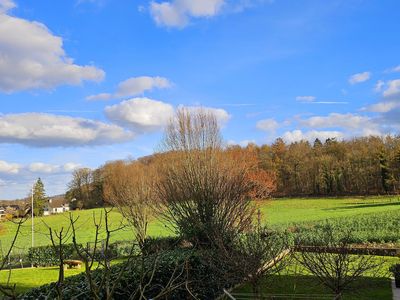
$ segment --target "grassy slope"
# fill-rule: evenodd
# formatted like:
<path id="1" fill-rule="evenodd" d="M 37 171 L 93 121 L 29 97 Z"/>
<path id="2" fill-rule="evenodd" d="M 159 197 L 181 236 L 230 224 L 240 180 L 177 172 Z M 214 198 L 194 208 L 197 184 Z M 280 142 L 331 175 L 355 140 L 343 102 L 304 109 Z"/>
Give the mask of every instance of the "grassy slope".
<path id="1" fill-rule="evenodd" d="M 350 216 L 369 213 L 400 210 L 400 203 L 392 198 L 379 197 L 365 199 L 357 198 L 321 199 L 285 199 L 262 201 L 255 203 L 262 211 L 264 220 L 271 224 L 282 224 L 318 220 L 336 217 Z M 56 280 L 58 272 L 57 268 L 40 268 L 34 269 L 13 270 L 12 281 L 18 283 L 20 292 L 33 287 Z M 68 226 L 67 214 L 35 219 L 37 232 L 35 236 L 35 245 L 44 245 L 50 243 L 46 236 L 47 229 L 43 221 L 52 226 L 60 228 Z M 98 217 L 101 210 L 100 209 L 76 212 L 74 214 L 79 217 L 78 226 L 78 240 L 82 243 L 93 240 L 93 228 L 92 217 L 94 212 Z M 287 291 L 296 287 L 298 292 L 309 287 L 315 283 L 315 279 L 307 277 L 288 275 L 280 280 L 285 286 L 278 288 Z M 22 234 L 18 242 L 18 247 L 27 249 L 30 245 L 31 240 L 30 231 L 30 220 L 24 226 Z M 171 234 L 159 220 L 154 220 L 149 227 L 149 233 L 156 236 Z M 3 246 L 9 242 L 12 236 L 13 227 L 12 223 L 6 223 L 4 232 L 0 237 Z M 377 293 L 383 293 L 380 299 L 384 299 L 390 295 L 390 289 L 387 290 L 387 281 L 380 281 Z M 117 234 L 113 240 L 131 239 L 133 233 L 128 229 Z M 111 222 L 115 225 L 122 221 L 119 213 L 113 212 L 111 216 Z M 4 282 L 7 273 L 3 270 L 0 274 L 0 281 Z M 68 270 L 66 275 L 73 275 L 83 270 Z M 317 291 L 321 292 L 321 287 L 316 287 Z"/>
<path id="2" fill-rule="evenodd" d="M 51 244 L 48 235 L 49 231 L 46 224 L 55 229 L 68 228 L 69 224 L 69 213 L 49 216 L 34 219 L 35 237 L 35 246 L 46 245 Z M 93 213 L 99 220 L 102 213 L 102 209 L 93 209 L 73 212 L 74 217 L 80 216 L 76 224 L 77 232 L 77 241 L 83 244 L 94 240 L 94 234 Z M 31 218 L 23 225 L 20 236 L 18 238 L 15 252 L 27 250 L 31 244 Z M 0 236 L 1 245 L 4 251 L 10 243 L 15 231 L 16 225 L 10 222 L 2 223 L 4 227 Z M 154 220 L 149 226 L 149 234 L 155 236 L 160 236 L 169 234 L 169 232 L 165 226 L 159 220 Z M 119 231 L 112 235 L 113 240 L 125 240 L 132 239 L 133 233 L 130 228 L 124 228 L 123 230 Z M 116 210 L 111 213 L 110 222 L 114 228 L 119 226 L 123 220 L 122 216 Z"/>
<path id="3" fill-rule="evenodd" d="M 293 260 L 291 266 L 281 272 L 282 274 L 273 276 L 264 280 L 261 284 L 261 293 L 265 296 L 273 294 L 288 294 L 327 295 L 332 295 L 331 291 L 319 283 L 318 279 L 312 275 Z M 388 300 L 392 299 L 390 275 L 388 271 L 389 266 L 395 263 L 399 263 L 399 258 L 395 257 L 376 258 L 384 262 L 379 271 L 368 274 L 352 285 L 351 292 L 346 292 L 343 298 L 348 300 L 365 299 L 376 300 L 374 299 L 384 300 Z M 233 295 L 242 293 L 247 294 L 252 293 L 252 287 L 248 284 L 244 284 L 232 291 Z"/>
<path id="4" fill-rule="evenodd" d="M 307 199 L 278 199 L 254 202 L 261 210 L 263 219 L 270 224 L 283 224 L 298 222 L 320 220 L 338 217 L 353 216 L 361 214 L 400 210 L 400 201 L 392 197 L 373 197 L 369 198 L 335 198 L 329 199 L 325 198 Z M 44 217 L 35 219 L 35 245 L 48 245 L 50 242 L 47 236 L 48 230 L 45 223 L 54 228 L 68 227 L 69 222 L 68 218 L 68 214 L 63 214 Z M 102 209 L 89 210 L 74 212 L 74 216 L 80 216 L 77 225 L 77 232 L 78 242 L 85 243 L 93 240 L 94 235 L 93 224 L 93 214 L 99 217 Z M 31 220 L 29 220 L 23 225 L 23 229 L 17 243 L 16 254 L 19 251 L 25 251 L 31 246 Z M 5 249 L 10 242 L 16 226 L 10 222 L 6 222 L 3 229 L 0 233 L 1 248 Z M 161 220 L 154 220 L 149 226 L 149 234 L 153 236 L 163 236 L 172 234 L 172 232 L 165 227 Z M 113 234 L 113 240 L 122 240 L 131 239 L 133 235 L 132 231 L 128 228 Z M 118 226 L 122 220 L 121 215 L 116 211 L 112 211 L 110 222 L 116 226 Z"/>

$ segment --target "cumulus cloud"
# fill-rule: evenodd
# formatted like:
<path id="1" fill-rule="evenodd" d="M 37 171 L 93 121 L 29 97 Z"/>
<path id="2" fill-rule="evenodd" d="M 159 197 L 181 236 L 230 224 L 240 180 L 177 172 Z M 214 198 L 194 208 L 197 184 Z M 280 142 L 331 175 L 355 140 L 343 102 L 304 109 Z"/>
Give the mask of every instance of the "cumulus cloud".
<path id="1" fill-rule="evenodd" d="M 220 108 L 216 108 L 199 106 L 180 106 L 180 108 L 184 108 L 188 110 L 189 111 L 195 111 L 193 112 L 200 110 L 213 114 L 216 118 L 220 126 L 225 126 L 228 121 L 230 120 L 231 116 L 226 110 Z"/>
<path id="2" fill-rule="evenodd" d="M 382 80 L 378 80 L 374 87 L 374 91 L 377 92 L 381 92 L 385 84 L 386 83 Z"/>
<path id="3" fill-rule="evenodd" d="M 82 166 L 79 164 L 70 162 L 63 165 L 51 164 L 40 162 L 35 162 L 30 164 L 27 168 L 30 172 L 35 173 L 53 174 L 54 173 L 69 173 Z"/>
<path id="4" fill-rule="evenodd" d="M 383 95 L 385 98 L 400 97 L 400 79 L 395 79 L 397 80 L 393 80 L 389 81 L 387 85 L 388 85 L 387 89 L 383 92 Z"/>
<path id="5" fill-rule="evenodd" d="M 365 110 L 373 112 L 381 113 L 385 113 L 390 111 L 394 109 L 395 108 L 400 107 L 400 102 L 390 101 L 388 102 L 381 102 L 368 106 Z"/>
<path id="6" fill-rule="evenodd" d="M 168 88 L 171 86 L 171 82 L 167 78 L 156 76 L 157 77 L 143 76 L 138 77 L 133 77 L 119 83 L 116 92 L 113 94 L 107 93 L 103 93 L 86 97 L 87 100 L 91 101 L 104 100 L 108 100 L 112 98 L 121 98 L 135 96 L 142 94 L 146 91 L 150 91 L 157 88 L 160 89 Z"/>
<path id="7" fill-rule="evenodd" d="M 355 129 L 364 127 L 371 124 L 371 121 L 369 117 L 357 115 L 349 113 L 345 114 L 336 113 L 332 113 L 327 116 L 314 116 L 307 119 L 300 120 L 300 124 L 307 127 L 314 128 L 334 128 L 338 127 L 350 129 Z"/>
<path id="8" fill-rule="evenodd" d="M 189 22 L 190 18 L 211 17 L 217 15 L 220 11 L 225 2 L 224 0 L 173 0 L 169 2 L 162 2 L 160 3 L 152 1 L 150 5 L 150 11 L 155 22 L 160 26 L 175 27 L 181 28 L 186 26 Z"/>
<path id="9" fill-rule="evenodd" d="M 122 97 L 135 96 L 141 94 L 145 91 L 154 89 L 155 88 L 168 88 L 171 84 L 167 78 L 161 77 L 157 76 L 157 77 L 142 76 L 140 77 L 136 77 L 130 78 L 122 82 L 118 86 L 118 88 L 116 93 L 116 97 Z"/>
<path id="10" fill-rule="evenodd" d="M 16 4 L 11 0 L 0 0 L 0 13 L 5 13 L 10 10 L 16 7 Z"/>
<path id="11" fill-rule="evenodd" d="M 48 164 L 40 162 L 34 162 L 36 163 L 31 163 L 29 166 L 29 171 L 37 173 L 52 173 L 59 172 L 61 166 L 57 165 Z"/>
<path id="12" fill-rule="evenodd" d="M 67 172 L 71 172 L 83 166 L 81 164 L 69 162 L 69 163 L 64 164 L 63 169 Z"/>
<path id="13" fill-rule="evenodd" d="M 63 48 L 63 38 L 53 35 L 44 24 L 34 21 L 30 21 L 16 17 L 7 14 L 8 10 L 15 7 L 15 2 L 8 0 L 1 0 L 0 5 L 0 90 L 8 93 L 25 90 L 34 89 L 50 89 L 62 84 L 78 85 L 86 80 L 95 81 L 99 81 L 103 79 L 105 74 L 102 70 L 90 65 L 82 66 L 74 63 L 73 59 L 66 54 Z"/>
<path id="14" fill-rule="evenodd" d="M 18 174 L 21 168 L 22 167 L 18 164 L 14 163 L 9 163 L 5 161 L 0 160 L 0 173 L 9 174 Z"/>
<path id="15" fill-rule="evenodd" d="M 45 147 L 62 146 L 73 146 L 96 145 L 115 143 L 126 141 L 133 138 L 134 134 L 116 125 L 87 119 L 41 113 L 22 113 L 20 114 L 14 114 L 0 115 L 0 143 L 18 143 L 33 146 Z"/>
<path id="16" fill-rule="evenodd" d="M 371 75 L 371 73 L 369 72 L 361 72 L 363 73 L 359 73 L 352 75 L 349 79 L 349 83 L 353 85 L 356 84 L 363 82 L 364 82 L 370 79 Z"/>
<path id="17" fill-rule="evenodd" d="M 333 129 L 335 130 L 340 129 L 342 136 L 348 138 L 356 136 L 382 135 L 387 125 L 379 121 L 379 118 L 375 117 L 373 118 L 356 114 L 348 113 L 346 114 L 332 113 L 326 116 L 314 116 L 306 119 L 302 119 L 298 120 L 300 126 L 306 127 L 314 129 Z"/>
<path id="18" fill-rule="evenodd" d="M 257 128 L 264 131 L 271 132 L 275 132 L 277 128 L 278 130 L 279 125 L 277 121 L 276 120 L 269 118 L 271 119 L 266 119 L 258 121 L 256 125 Z"/>
<path id="19" fill-rule="evenodd" d="M 393 67 L 386 70 L 385 73 L 395 73 L 400 72 L 400 65 Z"/>
<path id="20" fill-rule="evenodd" d="M 115 123 L 141 133 L 158 130 L 165 126 L 172 116 L 174 112 L 174 108 L 169 104 L 147 98 L 132 98 L 134 99 L 127 100 L 115 105 L 105 107 L 105 113 L 108 119 Z"/>
<path id="21" fill-rule="evenodd" d="M 238 145 L 242 147 L 246 147 L 251 144 L 256 144 L 256 141 L 254 140 L 244 140 L 237 142 L 233 140 L 228 140 L 227 143 L 228 146 L 233 146 Z"/>
<path id="22" fill-rule="evenodd" d="M 313 130 L 304 132 L 301 130 L 292 130 L 294 131 L 289 131 L 285 132 L 282 136 L 285 142 L 289 143 L 303 141 L 307 141 L 312 142 L 316 140 L 317 138 L 323 141 L 324 141 L 329 138 L 343 139 L 344 137 L 343 133 L 339 131 L 321 131 Z"/>
<path id="23" fill-rule="evenodd" d="M 311 102 L 315 101 L 316 97 L 314 96 L 297 96 L 296 99 L 297 101 L 302 102 Z"/>
<path id="24" fill-rule="evenodd" d="M 91 95 L 86 97 L 86 100 L 91 101 L 103 101 L 111 99 L 113 96 L 112 94 L 108 93 L 99 93 L 101 94 Z"/>

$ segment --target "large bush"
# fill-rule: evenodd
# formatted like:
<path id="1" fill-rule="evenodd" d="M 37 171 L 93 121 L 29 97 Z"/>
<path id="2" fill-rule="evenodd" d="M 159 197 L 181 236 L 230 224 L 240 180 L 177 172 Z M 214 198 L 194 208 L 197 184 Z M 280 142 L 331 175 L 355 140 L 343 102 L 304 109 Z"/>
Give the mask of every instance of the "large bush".
<path id="1" fill-rule="evenodd" d="M 230 276 L 235 273 L 231 266 L 223 260 L 215 253 L 208 251 L 199 251 L 179 249 L 160 252 L 158 255 L 151 255 L 145 258 L 143 266 L 140 258 L 112 266 L 110 274 L 111 278 L 111 282 L 118 282 L 113 299 L 127 299 L 134 293 L 138 286 L 140 281 L 147 282 L 151 276 L 151 272 L 155 266 L 153 279 L 145 296 L 149 299 L 158 293 L 169 281 L 173 273 L 182 272 L 182 277 L 178 280 L 185 280 L 188 284 L 183 284 L 169 295 L 169 299 L 187 299 L 191 297 L 188 291 L 199 299 L 213 299 L 222 293 L 222 288 L 231 286 L 240 282 L 239 276 Z M 84 273 L 67 278 L 64 282 L 63 299 L 91 299 L 90 289 Z M 19 297 L 21 299 L 50 299 L 57 298 L 56 285 L 54 282 L 34 289 Z M 100 281 L 103 274 L 103 269 L 98 269 L 92 272 L 93 277 L 96 282 Z M 122 277 L 117 279 L 119 272 L 123 269 Z M 99 293 L 104 296 L 105 291 L 103 290 Z M 140 274 L 145 274 L 142 279 Z"/>
<path id="2" fill-rule="evenodd" d="M 38 247 L 34 247 L 29 249 L 28 256 L 29 261 L 32 265 L 37 266 L 54 266 L 60 264 L 59 257 L 59 250 L 51 246 L 42 246 Z M 77 259 L 78 257 L 73 244 L 66 244 L 62 246 L 62 250 L 64 259 Z M 78 246 L 82 247 L 81 245 Z"/>

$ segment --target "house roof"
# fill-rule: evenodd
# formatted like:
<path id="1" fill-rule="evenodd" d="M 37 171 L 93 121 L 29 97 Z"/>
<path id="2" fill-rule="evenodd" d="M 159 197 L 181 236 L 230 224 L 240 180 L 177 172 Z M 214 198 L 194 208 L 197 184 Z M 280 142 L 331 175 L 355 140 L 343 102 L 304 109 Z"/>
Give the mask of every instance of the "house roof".
<path id="1" fill-rule="evenodd" d="M 55 208 L 65 206 L 69 206 L 69 204 L 67 200 L 63 197 L 56 197 L 54 198 L 50 198 L 48 204 L 49 207 L 51 208 Z"/>

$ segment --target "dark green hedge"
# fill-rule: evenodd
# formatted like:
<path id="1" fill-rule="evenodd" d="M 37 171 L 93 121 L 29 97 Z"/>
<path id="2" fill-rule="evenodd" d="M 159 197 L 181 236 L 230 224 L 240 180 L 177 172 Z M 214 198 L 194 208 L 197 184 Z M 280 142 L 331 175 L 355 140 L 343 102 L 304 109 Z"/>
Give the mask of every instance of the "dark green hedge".
<path id="1" fill-rule="evenodd" d="M 59 264 L 59 251 L 52 246 L 42 246 L 31 248 L 29 249 L 27 258 L 28 258 L 29 263 L 35 266 L 55 266 Z M 132 242 L 126 241 L 118 241 L 110 244 L 107 253 L 102 252 L 102 247 L 101 243 L 98 244 L 97 249 L 96 259 L 102 259 L 106 255 L 110 259 L 121 258 L 129 256 L 133 245 Z M 63 247 L 63 251 L 64 259 L 80 259 L 77 253 L 73 244 L 64 244 Z M 139 250 L 137 246 L 135 246 L 134 253 L 138 253 Z M 82 248 L 83 247 L 80 243 L 78 247 Z M 88 250 L 93 251 L 93 248 Z"/>
<path id="2" fill-rule="evenodd" d="M 39 247 L 34 247 L 29 249 L 28 254 L 28 258 L 30 263 L 35 266 L 54 266 L 59 264 L 59 250 L 51 246 L 41 246 Z M 78 259 L 78 256 L 76 252 L 73 244 L 66 244 L 62 246 L 63 254 L 64 259 Z M 79 247 L 83 247 L 80 244 Z"/>
<path id="3" fill-rule="evenodd" d="M 146 294 L 147 299 L 154 297 L 159 291 L 161 287 L 166 285 L 175 269 L 177 265 L 181 265 L 186 261 L 188 286 L 192 294 L 196 295 L 198 299 L 213 299 L 222 293 L 222 288 L 231 286 L 240 282 L 239 277 L 231 277 L 226 275 L 234 271 L 229 264 L 218 258 L 218 255 L 209 251 L 199 251 L 183 249 L 161 251 L 157 256 L 157 263 L 153 281 Z M 141 262 L 139 258 L 138 259 L 112 266 L 110 275 L 113 282 L 122 267 L 124 270 L 123 275 L 117 286 L 114 299 L 128 299 L 136 289 L 140 280 L 141 266 Z M 91 299 L 91 297 L 86 278 L 83 273 L 66 279 L 63 294 L 63 299 Z M 57 297 L 55 286 L 55 282 L 32 290 L 25 294 L 20 296 L 20 299 L 52 299 Z M 184 286 L 170 294 L 168 299 L 191 299 L 187 290 Z M 148 271 L 152 270 L 155 259 L 155 255 L 150 255 L 145 260 L 144 271 Z M 94 278 L 98 283 L 104 271 L 100 269 L 92 272 Z M 151 272 L 147 272 L 144 281 L 148 280 Z"/>

